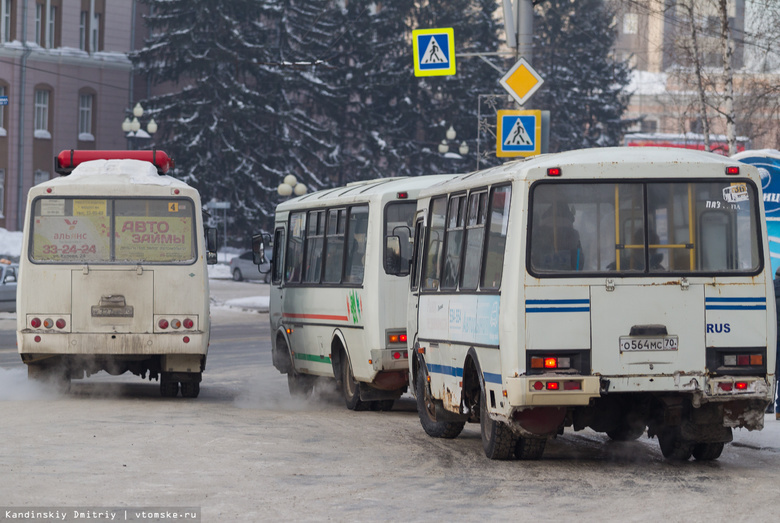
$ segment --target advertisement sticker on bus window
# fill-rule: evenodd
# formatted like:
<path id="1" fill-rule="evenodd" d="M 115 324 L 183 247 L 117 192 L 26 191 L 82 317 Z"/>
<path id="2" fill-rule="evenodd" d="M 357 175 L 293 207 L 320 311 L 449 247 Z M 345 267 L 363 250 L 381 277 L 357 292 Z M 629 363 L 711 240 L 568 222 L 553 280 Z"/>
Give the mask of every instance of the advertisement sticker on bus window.
<path id="1" fill-rule="evenodd" d="M 117 260 L 143 260 L 153 262 L 165 262 L 188 261 L 193 258 L 192 233 L 192 217 L 158 217 L 136 216 L 116 216 L 116 229 L 115 256 Z"/>
<path id="2" fill-rule="evenodd" d="M 731 185 L 723 189 L 723 196 L 725 201 L 730 203 L 734 203 L 749 200 L 749 195 L 746 183 L 732 183 Z"/>
<path id="3" fill-rule="evenodd" d="M 40 202 L 40 216 L 65 216 L 65 199 L 41 199 Z"/>
<path id="4" fill-rule="evenodd" d="M 107 212 L 107 204 L 106 200 L 73 200 L 73 216 L 106 216 Z"/>
<path id="5" fill-rule="evenodd" d="M 39 216 L 35 218 L 33 240 L 33 259 L 43 261 L 71 262 L 76 261 L 104 261 L 110 258 L 109 236 L 110 218 L 106 216 L 61 217 L 51 216 Z"/>

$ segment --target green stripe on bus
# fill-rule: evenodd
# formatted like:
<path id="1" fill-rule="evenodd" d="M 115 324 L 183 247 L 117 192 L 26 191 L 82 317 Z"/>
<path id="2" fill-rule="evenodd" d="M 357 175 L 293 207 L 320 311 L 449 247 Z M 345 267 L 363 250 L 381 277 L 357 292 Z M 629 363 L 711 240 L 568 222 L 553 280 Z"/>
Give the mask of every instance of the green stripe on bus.
<path id="1" fill-rule="evenodd" d="M 326 356 L 315 355 L 302 353 L 295 353 L 294 355 L 296 359 L 321 363 L 325 363 L 330 364 L 332 363 L 331 358 Z"/>

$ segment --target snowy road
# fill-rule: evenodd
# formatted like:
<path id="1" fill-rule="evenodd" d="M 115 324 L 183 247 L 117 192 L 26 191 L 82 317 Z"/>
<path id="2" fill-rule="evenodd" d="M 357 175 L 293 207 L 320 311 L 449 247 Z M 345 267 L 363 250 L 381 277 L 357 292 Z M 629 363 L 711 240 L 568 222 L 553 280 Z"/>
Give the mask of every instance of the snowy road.
<path id="1" fill-rule="evenodd" d="M 201 507 L 203 521 L 335 520 L 446 521 L 500 520 L 671 521 L 767 521 L 775 519 L 777 490 L 780 486 L 780 422 L 767 415 L 765 430 L 757 434 L 738 431 L 717 462 L 670 463 L 663 459 L 655 439 L 619 444 L 596 432 L 567 432 L 549 443 L 543 460 L 536 462 L 496 462 L 485 459 L 477 426 L 470 425 L 457 440 L 431 440 L 421 430 L 412 400 L 404 396 L 390 413 L 348 411 L 326 385 L 319 398 L 306 401 L 289 399 L 285 379 L 270 364 L 267 315 L 224 305 L 234 299 L 254 297 L 268 291 L 264 285 L 222 282 L 214 286 L 213 337 L 200 397 L 196 400 L 160 398 L 157 383 L 144 382 L 133 376 L 101 377 L 75 382 L 69 395 L 61 396 L 28 385 L 11 340 L 13 325 L 9 318 L 0 318 L 0 484 L 0 507 L 19 506 L 56 507 Z"/>

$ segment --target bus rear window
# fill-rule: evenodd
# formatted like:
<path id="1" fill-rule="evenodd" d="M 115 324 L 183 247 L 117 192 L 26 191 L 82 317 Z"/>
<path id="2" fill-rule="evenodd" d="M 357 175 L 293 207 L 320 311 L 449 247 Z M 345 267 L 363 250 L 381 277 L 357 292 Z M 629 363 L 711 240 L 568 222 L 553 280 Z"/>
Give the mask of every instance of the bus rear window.
<path id="1" fill-rule="evenodd" d="M 750 182 L 733 180 L 723 181 L 698 180 L 682 182 L 674 181 L 611 183 L 536 184 L 531 193 L 530 272 L 540 276 L 583 272 L 616 273 L 635 275 L 670 273 L 749 273 L 757 271 L 761 266 L 759 243 L 758 214 L 761 204 L 756 195 L 755 187 Z"/>
<path id="2" fill-rule="evenodd" d="M 195 208 L 192 200 L 180 198 L 38 198 L 33 203 L 29 254 L 31 261 L 41 263 L 115 263 L 119 264 L 158 263 L 191 264 L 196 261 L 195 220 Z"/>

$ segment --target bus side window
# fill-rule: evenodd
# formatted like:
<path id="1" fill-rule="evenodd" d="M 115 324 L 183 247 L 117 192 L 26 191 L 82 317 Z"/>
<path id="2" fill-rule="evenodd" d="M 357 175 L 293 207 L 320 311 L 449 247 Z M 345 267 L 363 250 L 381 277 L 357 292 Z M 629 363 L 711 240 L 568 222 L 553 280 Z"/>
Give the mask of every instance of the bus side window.
<path id="1" fill-rule="evenodd" d="M 305 258 L 306 260 L 304 278 L 304 283 L 319 283 L 321 278 L 324 241 L 325 211 L 311 211 L 308 216 L 308 225 L 305 243 Z"/>
<path id="2" fill-rule="evenodd" d="M 481 262 L 483 247 L 487 192 L 481 192 L 479 193 L 473 193 L 469 196 L 469 200 L 467 213 L 464 260 L 462 274 L 461 289 L 468 290 L 476 290 L 479 279 L 479 270 Z"/>
<path id="3" fill-rule="evenodd" d="M 275 230 L 274 236 L 273 253 L 271 262 L 272 264 L 272 283 L 277 284 L 281 284 L 283 272 L 284 262 L 282 254 L 284 247 L 285 236 L 284 229 L 280 228 Z"/>
<path id="4" fill-rule="evenodd" d="M 441 289 L 455 289 L 459 279 L 463 238 L 463 229 L 465 210 L 465 196 L 455 196 L 450 199 L 450 203 L 447 220 L 447 227 L 445 240 L 446 244 Z"/>
<path id="5" fill-rule="evenodd" d="M 419 283 L 424 236 L 425 230 L 422 219 L 417 221 L 415 229 L 415 236 L 411 273 L 410 281 L 411 283 L 411 290 L 417 290 Z"/>
<path id="6" fill-rule="evenodd" d="M 301 270 L 303 263 L 303 242 L 305 230 L 305 212 L 299 212 L 290 214 L 289 231 L 289 239 L 285 259 L 285 281 L 289 283 L 299 283 L 301 280 Z"/>
<path id="7" fill-rule="evenodd" d="M 511 193 L 511 186 L 503 186 L 492 189 L 490 199 L 488 218 L 488 229 L 487 246 L 482 269 L 481 289 L 496 289 L 500 288 L 502 277 L 503 264 L 506 242 Z"/>
<path id="8" fill-rule="evenodd" d="M 437 290 L 439 286 L 440 273 L 441 269 L 442 247 L 444 236 L 446 221 L 446 213 L 447 201 L 446 197 L 439 197 L 432 200 L 429 221 L 429 232 L 425 249 L 426 256 L 425 257 L 424 272 L 422 278 L 422 288 L 425 290 Z"/>
<path id="9" fill-rule="evenodd" d="M 328 283 L 340 283 L 344 258 L 344 240 L 346 224 L 346 209 L 330 209 L 328 213 L 325 253 L 325 269 L 323 282 Z"/>
<path id="10" fill-rule="evenodd" d="M 364 278 L 366 246 L 366 238 L 368 219 L 368 206 L 357 206 L 351 208 L 349 214 L 349 220 L 347 233 L 348 251 L 348 256 L 344 283 L 361 284 Z"/>

